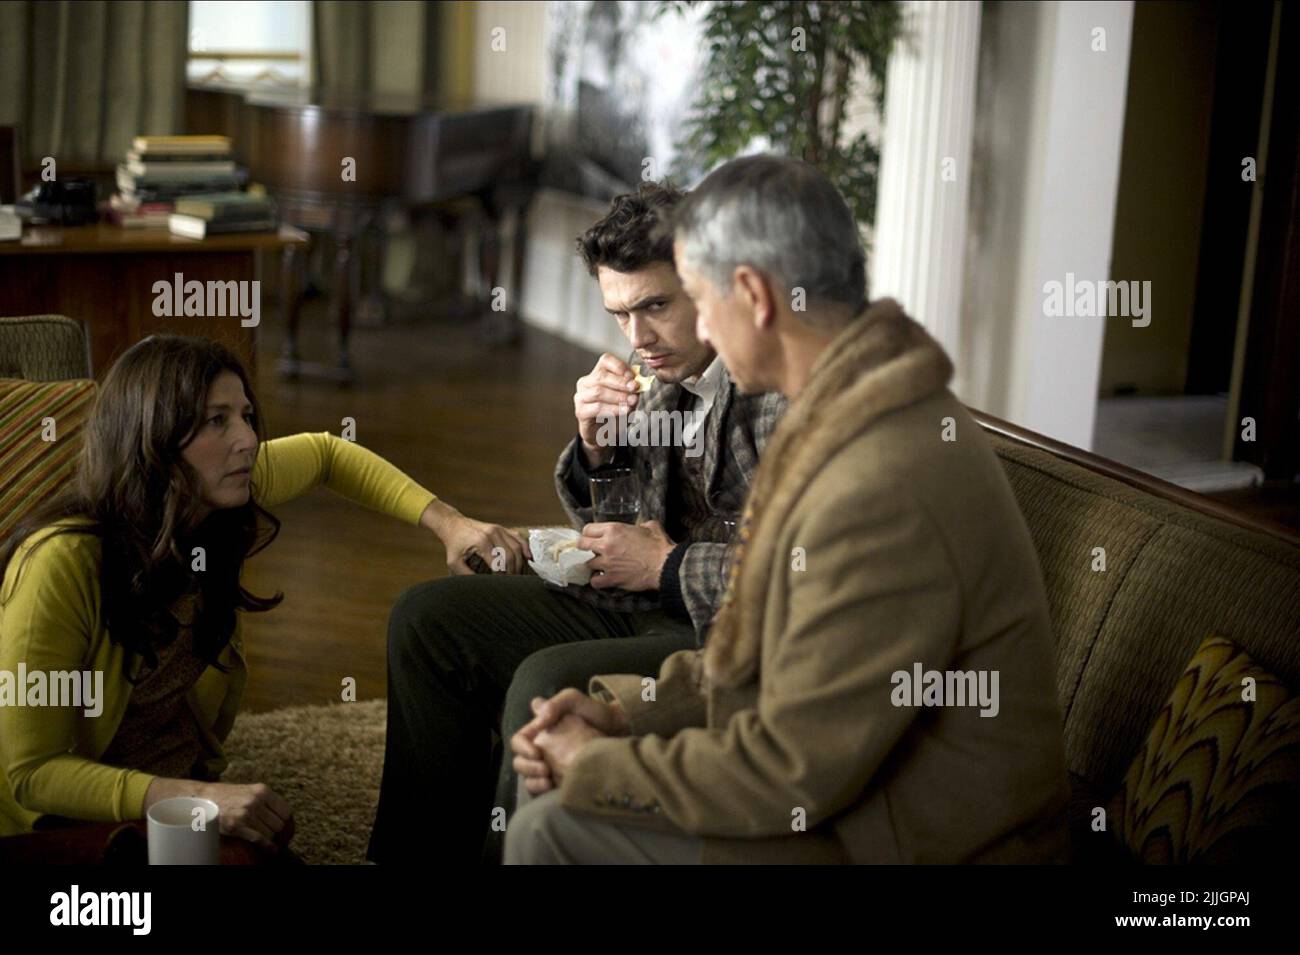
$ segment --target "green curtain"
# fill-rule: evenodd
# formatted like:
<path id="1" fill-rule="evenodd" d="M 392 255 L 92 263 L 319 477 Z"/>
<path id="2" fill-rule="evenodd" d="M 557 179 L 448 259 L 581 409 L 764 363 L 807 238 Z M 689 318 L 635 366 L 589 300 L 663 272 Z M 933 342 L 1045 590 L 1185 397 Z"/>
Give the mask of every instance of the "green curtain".
<path id="1" fill-rule="evenodd" d="M 339 92 L 366 93 L 378 90 L 409 93 L 435 93 L 439 86 L 439 38 L 447 4 L 429 1 L 407 2 L 348 0 L 317 0 L 312 5 L 313 47 L 313 84 L 317 89 Z"/>
<path id="2" fill-rule="evenodd" d="M 363 92 L 371 89 L 371 55 L 374 11 L 371 4 L 360 0 L 318 0 L 312 4 L 313 28 L 313 86 L 319 89 Z"/>
<path id="3" fill-rule="evenodd" d="M 36 165 L 47 155 L 72 167 L 103 166 L 120 161 L 134 136 L 172 134 L 182 132 L 189 5 L 183 0 L 84 0 L 16 0 L 0 3 L 0 125 L 19 126 L 25 165 Z"/>

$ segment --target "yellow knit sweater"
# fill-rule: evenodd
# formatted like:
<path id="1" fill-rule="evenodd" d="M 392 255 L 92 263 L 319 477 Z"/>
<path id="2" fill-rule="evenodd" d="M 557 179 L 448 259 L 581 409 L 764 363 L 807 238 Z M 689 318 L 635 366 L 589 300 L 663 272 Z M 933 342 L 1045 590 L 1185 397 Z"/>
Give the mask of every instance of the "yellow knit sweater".
<path id="1" fill-rule="evenodd" d="M 109 639 L 101 615 L 99 538 L 75 531 L 51 536 L 52 526 L 33 535 L 15 552 L 0 586 L 0 679 L 7 675 L 12 690 L 21 667 L 29 674 L 77 671 L 102 672 L 102 711 L 95 715 L 71 706 L 0 705 L 0 836 L 30 831 L 42 813 L 93 821 L 118 821 L 142 818 L 145 794 L 154 777 L 147 773 L 108 766 L 97 761 L 116 735 L 131 694 L 128 653 Z M 376 454 L 326 433 L 295 435 L 268 441 L 260 449 L 252 476 L 255 501 L 271 508 L 321 485 L 355 501 L 414 525 L 435 496 Z M 203 730 L 205 766 L 214 776 L 226 765 L 220 744 L 231 728 L 247 676 L 239 624 L 220 661 L 230 672 L 208 667 L 187 697 Z"/>

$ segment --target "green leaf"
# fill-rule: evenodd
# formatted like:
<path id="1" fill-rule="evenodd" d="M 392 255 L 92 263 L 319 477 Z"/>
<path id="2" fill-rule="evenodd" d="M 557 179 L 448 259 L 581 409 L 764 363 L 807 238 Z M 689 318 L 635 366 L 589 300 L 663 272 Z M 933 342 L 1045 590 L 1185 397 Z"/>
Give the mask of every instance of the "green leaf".
<path id="1" fill-rule="evenodd" d="M 674 168 L 707 168 L 734 157 L 757 136 L 767 136 L 775 148 L 802 157 L 810 147 L 815 126 L 822 144 L 821 168 L 841 191 L 861 224 L 873 222 L 879 160 L 878 145 L 862 133 L 849 142 L 831 142 L 830 120 L 813 115 L 813 92 L 820 78 L 823 100 L 849 102 L 855 93 L 853 65 L 864 63 L 876 86 L 873 98 L 883 113 L 885 79 L 889 55 L 902 30 L 901 6 L 892 0 L 840 2 L 751 2 L 747 0 L 718 0 L 704 5 L 699 86 L 677 145 L 682 154 Z M 655 18 L 700 7 L 698 0 L 664 0 L 655 4 Z M 805 29 L 806 52 L 791 50 L 792 31 L 797 27 Z M 840 72 L 821 66 L 842 58 L 849 61 L 850 68 Z"/>

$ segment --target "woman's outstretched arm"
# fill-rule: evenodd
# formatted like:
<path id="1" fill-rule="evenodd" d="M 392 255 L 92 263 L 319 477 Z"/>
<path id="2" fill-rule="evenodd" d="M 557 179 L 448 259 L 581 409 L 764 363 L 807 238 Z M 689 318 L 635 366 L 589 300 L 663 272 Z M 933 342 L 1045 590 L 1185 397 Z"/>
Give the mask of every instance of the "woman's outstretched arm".
<path id="1" fill-rule="evenodd" d="M 448 568 L 454 573 L 473 573 L 468 561 L 476 553 L 487 569 L 521 573 L 529 555 L 526 543 L 506 528 L 469 519 L 378 455 L 350 441 L 325 433 L 305 433 L 269 440 L 260 449 L 253 474 L 255 500 L 268 508 L 292 499 L 317 486 L 325 486 L 351 500 L 411 524 L 418 524 L 435 533 L 446 546 Z"/>

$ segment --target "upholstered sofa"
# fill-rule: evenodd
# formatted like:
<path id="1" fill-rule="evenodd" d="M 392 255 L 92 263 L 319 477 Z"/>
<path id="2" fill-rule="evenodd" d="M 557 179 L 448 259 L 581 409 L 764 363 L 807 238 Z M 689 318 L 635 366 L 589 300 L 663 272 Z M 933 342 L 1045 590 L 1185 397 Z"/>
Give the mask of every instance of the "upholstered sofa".
<path id="1" fill-rule="evenodd" d="M 1076 861 L 1132 858 L 1133 845 L 1121 846 L 1115 816 L 1126 775 L 1200 645 L 1214 634 L 1228 639 L 1295 693 L 1300 686 L 1300 537 L 1281 525 L 1254 521 L 1201 496 L 982 414 L 977 414 L 1004 466 L 1036 544 L 1047 589 L 1056 641 L 1057 685 L 1064 717 L 1065 750 L 1072 792 L 1070 822 Z M 1289 800 L 1293 827 L 1300 812 L 1300 704 L 1294 704 L 1261 731 L 1274 736 L 1265 776 L 1250 783 L 1252 806 L 1217 804 L 1204 793 L 1169 791 L 1187 777 L 1244 772 L 1260 754 L 1233 751 L 1233 741 L 1221 737 L 1239 732 L 1252 710 L 1244 704 L 1236 715 L 1219 714 L 1218 733 L 1196 727 L 1187 716 L 1169 734 L 1182 733 L 1199 763 L 1186 772 L 1170 771 L 1162 793 L 1145 795 L 1149 805 L 1162 799 L 1165 818 L 1191 812 L 1256 816 Z M 1244 846 L 1224 846 L 1209 859 L 1239 861 Z M 1109 826 L 1098 829 L 1098 807 L 1108 809 Z M 1185 833 L 1174 831 L 1158 841 L 1178 843 Z"/>

